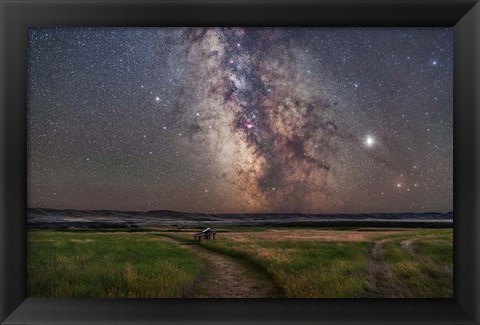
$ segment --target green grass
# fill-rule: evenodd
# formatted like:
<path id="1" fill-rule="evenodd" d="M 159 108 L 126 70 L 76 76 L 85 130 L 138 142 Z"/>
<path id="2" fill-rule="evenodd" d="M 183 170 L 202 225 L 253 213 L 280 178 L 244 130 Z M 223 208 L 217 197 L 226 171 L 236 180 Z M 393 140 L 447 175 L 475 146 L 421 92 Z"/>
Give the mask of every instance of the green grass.
<path id="1" fill-rule="evenodd" d="M 447 243 L 443 242 L 434 242 L 430 243 L 423 241 L 418 242 L 414 243 L 414 249 L 416 253 L 424 256 L 430 258 L 434 262 L 448 267 L 453 269 L 453 246 Z"/>
<path id="2" fill-rule="evenodd" d="M 389 241 L 384 244 L 381 251 L 384 259 L 390 271 L 392 284 L 396 290 L 395 295 L 398 297 L 406 297 L 429 298 L 433 297 L 442 298 L 449 298 L 453 297 L 453 245 L 452 230 L 426 230 L 415 233 L 411 233 L 407 236 L 392 236 Z M 405 245 L 410 240 L 410 247 Z"/>
<path id="3" fill-rule="evenodd" d="M 453 297 L 452 274 L 452 269 L 445 264 L 437 262 L 423 255 L 413 256 L 403 251 L 397 243 L 389 243 L 385 245 L 383 254 L 391 271 L 393 283 L 398 287 L 394 296 L 401 297 L 415 298 L 446 297 Z"/>
<path id="4" fill-rule="evenodd" d="M 399 233 L 377 235 L 380 229 L 337 229 L 350 232 L 370 233 L 365 241 L 329 241 L 301 240 L 277 240 L 273 237 L 257 236 L 250 231 L 237 228 L 234 237 L 218 234 L 216 241 L 202 241 L 201 245 L 208 249 L 248 261 L 269 274 L 281 289 L 286 297 L 328 298 L 385 297 L 453 297 L 453 281 L 452 277 L 453 255 L 452 229 L 390 229 Z M 371 250 L 377 241 L 384 241 L 381 246 L 379 261 L 374 259 Z M 183 234 L 173 235 L 183 241 L 191 241 L 190 236 Z M 317 230 L 337 232 L 336 229 L 311 229 L 312 233 Z M 406 240 L 411 240 L 410 247 L 403 245 Z M 381 269 L 375 263 L 385 265 L 385 269 Z M 295 233 L 296 229 L 291 228 L 290 232 Z M 306 228 L 299 230 L 305 232 Z M 378 272 L 383 273 L 379 277 Z"/>
<path id="5" fill-rule="evenodd" d="M 217 240 L 200 244 L 209 249 L 249 261 L 262 269 L 272 277 L 286 297 L 319 298 L 333 297 L 338 298 L 350 298 L 364 296 L 367 282 L 365 277 L 368 259 L 368 243 L 324 243 L 287 241 L 283 242 L 271 242 L 265 241 L 252 244 L 246 243 L 242 244 Z"/>
<path id="6" fill-rule="evenodd" d="M 134 234 L 110 233 L 93 233 L 46 231 L 29 231 L 28 236 L 28 256 L 27 263 L 28 283 L 28 297 L 127 297 L 131 298 L 170 297 L 178 295 L 193 282 L 200 272 L 202 265 L 200 258 L 192 252 L 169 242 L 161 241 L 158 237 L 145 233 Z"/>
<path id="7" fill-rule="evenodd" d="M 218 230 L 216 241 L 202 241 L 200 245 L 207 249 L 238 258 L 251 264 L 274 281 L 286 297 L 307 298 L 421 297 L 429 298 L 453 297 L 453 229 L 423 229 L 311 228 L 226 227 Z M 169 297 L 178 296 L 188 288 L 198 276 L 203 267 L 201 259 L 193 252 L 182 247 L 164 237 L 175 238 L 181 242 L 193 243 L 192 232 L 152 229 L 151 232 L 90 232 L 30 231 L 28 238 L 28 297 Z"/>

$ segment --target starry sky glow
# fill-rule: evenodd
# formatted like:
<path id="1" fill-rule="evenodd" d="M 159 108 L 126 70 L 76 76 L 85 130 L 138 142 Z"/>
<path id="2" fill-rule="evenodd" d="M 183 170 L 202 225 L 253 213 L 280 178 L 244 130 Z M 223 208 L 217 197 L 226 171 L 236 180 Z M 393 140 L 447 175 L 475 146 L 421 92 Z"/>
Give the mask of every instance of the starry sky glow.
<path id="1" fill-rule="evenodd" d="M 331 213 L 451 211 L 453 207 L 453 103 L 452 99 L 453 33 L 451 28 L 250 28 L 31 28 L 28 34 L 28 207 L 88 209 L 142 210 L 170 210 L 213 213 L 274 212 Z"/>

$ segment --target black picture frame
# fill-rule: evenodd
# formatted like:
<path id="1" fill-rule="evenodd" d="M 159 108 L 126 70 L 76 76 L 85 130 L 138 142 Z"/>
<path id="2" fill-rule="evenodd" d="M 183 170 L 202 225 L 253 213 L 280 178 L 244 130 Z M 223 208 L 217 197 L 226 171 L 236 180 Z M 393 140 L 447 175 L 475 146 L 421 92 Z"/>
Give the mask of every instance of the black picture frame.
<path id="1" fill-rule="evenodd" d="M 38 0 L 32 1 L 0 0 L 1 43 L 0 116 L 1 183 L 0 192 L 0 254 L 1 260 L 0 283 L 0 321 L 4 324 L 144 324 L 148 323 L 169 324 L 248 324 L 479 324 L 479 242 L 479 152 L 480 127 L 479 123 L 480 55 L 480 6 L 478 1 L 424 0 L 413 1 L 367 0 L 298 0 L 230 0 L 224 1 L 210 0 L 118 1 Z M 27 159 L 26 140 L 26 28 L 36 26 L 454 26 L 454 299 L 268 299 L 252 300 L 206 299 L 26 299 L 26 212 L 27 192 L 26 163 Z"/>

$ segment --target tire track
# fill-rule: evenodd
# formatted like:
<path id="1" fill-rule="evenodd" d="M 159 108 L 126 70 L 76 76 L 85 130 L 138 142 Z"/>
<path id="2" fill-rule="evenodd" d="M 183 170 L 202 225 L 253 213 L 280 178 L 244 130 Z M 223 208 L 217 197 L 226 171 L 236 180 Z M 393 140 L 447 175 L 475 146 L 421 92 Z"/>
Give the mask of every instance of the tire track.
<path id="1" fill-rule="evenodd" d="M 385 239 L 375 242 L 369 251 L 368 271 L 369 277 L 369 281 L 367 289 L 368 296 L 374 298 L 382 298 L 387 297 L 396 298 L 401 297 L 399 294 L 403 291 L 394 281 L 392 274 L 388 265 L 382 255 L 382 245 L 390 240 Z"/>

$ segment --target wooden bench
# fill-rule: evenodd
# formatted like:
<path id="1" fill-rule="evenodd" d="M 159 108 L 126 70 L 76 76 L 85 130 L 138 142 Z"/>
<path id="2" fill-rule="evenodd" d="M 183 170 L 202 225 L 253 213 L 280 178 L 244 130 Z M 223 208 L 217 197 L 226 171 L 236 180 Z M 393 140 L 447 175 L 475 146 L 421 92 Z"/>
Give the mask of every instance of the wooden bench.
<path id="1" fill-rule="evenodd" d="M 197 241 L 197 240 L 200 242 L 202 238 L 206 240 L 210 240 L 211 239 L 215 240 L 215 238 L 216 232 L 215 232 L 210 228 L 206 228 L 201 232 L 194 234 L 194 240 Z"/>

